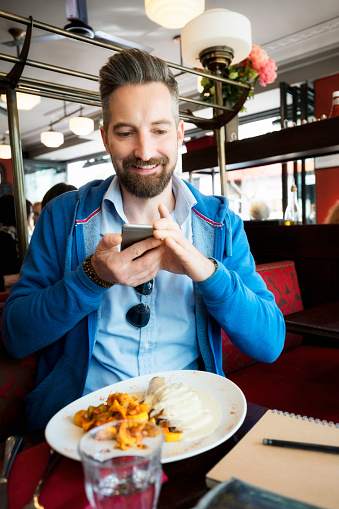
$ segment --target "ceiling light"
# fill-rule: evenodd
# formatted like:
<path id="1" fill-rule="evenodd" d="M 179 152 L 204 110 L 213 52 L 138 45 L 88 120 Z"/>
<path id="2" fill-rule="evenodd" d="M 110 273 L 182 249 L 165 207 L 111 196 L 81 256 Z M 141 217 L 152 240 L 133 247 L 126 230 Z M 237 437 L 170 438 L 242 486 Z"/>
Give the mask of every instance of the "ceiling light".
<path id="1" fill-rule="evenodd" d="M 41 143 L 42 143 L 47 147 L 58 147 L 64 143 L 64 137 L 63 133 L 55 131 L 51 129 L 52 130 L 41 132 L 40 137 Z"/>
<path id="2" fill-rule="evenodd" d="M 203 12 L 205 7 L 205 0 L 145 0 L 145 7 L 146 15 L 153 21 L 166 28 L 174 29 L 181 28 L 186 25 L 189 21 Z"/>
<path id="3" fill-rule="evenodd" d="M 18 110 L 31 110 L 41 102 L 41 97 L 36 95 L 28 94 L 20 92 L 16 93 L 17 106 Z M 2 101 L 7 102 L 7 98 L 6 94 L 1 94 L 1 97 Z"/>
<path id="4" fill-rule="evenodd" d="M 2 142 L 2 144 L 0 144 L 0 159 L 11 159 L 12 155 L 11 154 L 11 146 L 5 143 L 5 137 L 4 135 Z"/>
<path id="5" fill-rule="evenodd" d="M 87 135 L 93 132 L 94 130 L 94 121 L 90 118 L 85 117 L 81 116 L 77 116 L 79 117 L 74 117 L 70 118 L 69 123 L 69 127 L 72 132 L 77 135 Z"/>
<path id="6" fill-rule="evenodd" d="M 183 29 L 181 34 L 182 54 L 184 61 L 193 67 L 200 67 L 200 61 L 202 65 L 213 72 L 221 70 L 231 63 L 234 64 L 240 62 L 248 56 L 252 48 L 251 27 L 249 19 L 245 16 L 239 13 L 225 9 L 211 9 L 192 19 Z"/>

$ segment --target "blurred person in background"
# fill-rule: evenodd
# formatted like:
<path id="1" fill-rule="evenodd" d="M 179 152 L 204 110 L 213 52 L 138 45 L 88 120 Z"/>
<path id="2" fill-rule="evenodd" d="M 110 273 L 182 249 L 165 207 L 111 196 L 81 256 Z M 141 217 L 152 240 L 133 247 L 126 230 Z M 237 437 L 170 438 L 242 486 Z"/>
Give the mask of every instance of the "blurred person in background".
<path id="1" fill-rule="evenodd" d="M 55 185 L 46 192 L 43 198 L 41 205 L 41 209 L 43 209 L 47 203 L 56 197 L 69 191 L 76 190 L 78 189 L 75 186 L 62 182 Z"/>
<path id="2" fill-rule="evenodd" d="M 27 222 L 28 238 L 28 242 L 30 242 L 34 230 L 33 211 L 33 207 L 32 203 L 28 200 L 26 198 L 26 204 Z"/>
<path id="3" fill-rule="evenodd" d="M 34 228 L 36 224 L 41 212 L 42 206 L 41 202 L 35 202 L 33 205 L 33 216 Z"/>
<path id="4" fill-rule="evenodd" d="M 14 196 L 10 194 L 7 194 L 0 196 L 0 281 L 0 291 L 8 291 L 19 278 L 20 265 L 18 244 L 16 216 L 15 209 Z M 27 226 L 31 219 L 32 211 L 32 204 L 26 199 Z"/>
<path id="5" fill-rule="evenodd" d="M 259 202 L 254 202 L 251 204 L 250 211 L 250 216 L 251 220 L 255 220 L 259 221 L 262 220 L 266 220 L 268 219 L 270 214 L 270 210 L 266 203 L 265 203 L 261 201 Z"/>

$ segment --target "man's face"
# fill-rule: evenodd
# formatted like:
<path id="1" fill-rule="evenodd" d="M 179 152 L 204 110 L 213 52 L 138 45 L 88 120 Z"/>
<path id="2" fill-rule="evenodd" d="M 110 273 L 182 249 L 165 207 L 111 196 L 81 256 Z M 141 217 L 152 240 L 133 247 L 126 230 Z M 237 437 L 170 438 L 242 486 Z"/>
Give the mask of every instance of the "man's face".
<path id="1" fill-rule="evenodd" d="M 184 131 L 182 120 L 177 126 L 173 116 L 171 95 L 167 87 L 161 83 L 155 82 L 150 84 L 138 85 L 127 85 L 119 88 L 112 93 L 110 100 L 110 109 L 111 117 L 107 133 L 101 128 L 102 137 L 107 153 L 109 153 L 119 181 L 123 188 L 131 194 L 140 198 L 151 198 L 159 195 L 166 187 L 170 181 L 176 166 L 178 150 L 182 143 Z"/>

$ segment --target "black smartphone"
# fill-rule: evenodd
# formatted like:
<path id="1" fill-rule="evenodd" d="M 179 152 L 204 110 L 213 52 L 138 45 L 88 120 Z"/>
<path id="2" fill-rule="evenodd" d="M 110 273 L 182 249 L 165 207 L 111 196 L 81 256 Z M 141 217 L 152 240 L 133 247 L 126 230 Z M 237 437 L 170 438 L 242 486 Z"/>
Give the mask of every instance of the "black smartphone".
<path id="1" fill-rule="evenodd" d="M 122 237 L 121 250 L 122 250 L 137 242 L 139 242 L 153 236 L 153 232 L 154 230 L 153 226 L 149 225 L 128 224 L 124 224 L 122 227 Z"/>

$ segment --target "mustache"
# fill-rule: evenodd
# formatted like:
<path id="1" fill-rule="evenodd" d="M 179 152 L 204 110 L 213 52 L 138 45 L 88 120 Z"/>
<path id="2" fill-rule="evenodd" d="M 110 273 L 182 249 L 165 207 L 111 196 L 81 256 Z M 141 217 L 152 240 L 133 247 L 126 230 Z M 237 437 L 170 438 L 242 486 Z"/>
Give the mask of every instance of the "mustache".
<path id="1" fill-rule="evenodd" d="M 164 156 L 163 157 L 155 158 L 151 158 L 147 161 L 141 160 L 143 159 L 133 157 L 129 157 L 123 160 L 123 167 L 125 170 L 130 168 L 132 166 L 140 167 L 148 165 L 166 165 L 168 162 L 168 158 Z"/>

